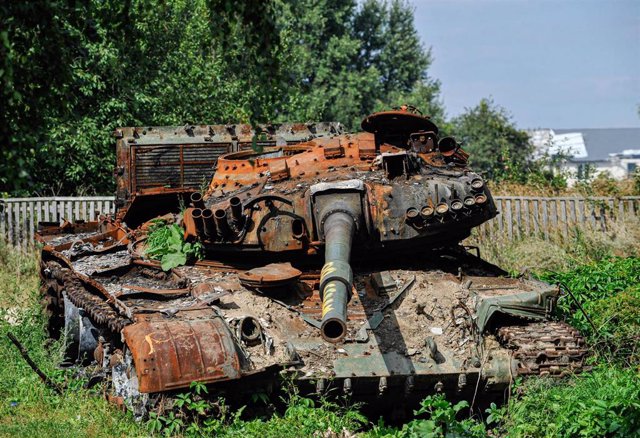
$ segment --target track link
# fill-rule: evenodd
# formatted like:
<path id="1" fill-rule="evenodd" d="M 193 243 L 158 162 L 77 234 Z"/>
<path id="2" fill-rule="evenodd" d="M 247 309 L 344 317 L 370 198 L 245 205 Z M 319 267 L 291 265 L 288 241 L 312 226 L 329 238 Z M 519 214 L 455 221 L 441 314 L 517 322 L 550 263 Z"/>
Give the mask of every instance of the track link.
<path id="1" fill-rule="evenodd" d="M 101 297 L 89 292 L 80 280 L 68 269 L 54 262 L 48 262 L 47 267 L 51 272 L 52 277 L 61 282 L 63 288 L 66 293 L 69 300 L 76 306 L 85 310 L 96 323 L 107 327 L 115 333 L 119 333 L 126 325 L 131 324 L 130 320 L 122 316 L 107 302 Z"/>
<path id="2" fill-rule="evenodd" d="M 532 375 L 564 377 L 585 370 L 584 359 L 588 352 L 585 346 L 585 340 L 576 329 L 563 322 L 546 322 L 533 322 L 522 325 L 504 326 L 499 329 L 497 335 L 499 341 L 507 348 L 513 350 L 513 357 L 517 362 L 516 367 L 518 375 Z"/>

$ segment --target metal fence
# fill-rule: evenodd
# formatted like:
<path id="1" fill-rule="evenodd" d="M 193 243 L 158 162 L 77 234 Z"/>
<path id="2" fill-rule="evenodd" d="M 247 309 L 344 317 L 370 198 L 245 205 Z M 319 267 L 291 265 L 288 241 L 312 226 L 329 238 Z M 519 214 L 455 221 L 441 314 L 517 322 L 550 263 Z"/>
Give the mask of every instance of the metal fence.
<path id="1" fill-rule="evenodd" d="M 115 213 L 114 196 L 101 196 L 99 197 L 49 197 L 27 198 L 16 198 L 0 199 L 0 238 L 4 238 L 9 244 L 19 247 L 28 247 L 33 241 L 38 222 L 59 222 L 63 220 L 74 221 L 82 220 L 87 221 L 96 220 L 100 213 Z"/>
<path id="2" fill-rule="evenodd" d="M 477 235 L 480 239 L 489 238 L 499 235 L 512 239 L 532 235 L 537 235 L 546 239 L 559 234 L 567 236 L 575 227 L 590 228 L 605 231 L 615 222 L 624 222 L 640 216 L 640 197 L 599 197 L 589 198 L 567 197 L 524 197 L 496 196 L 494 199 L 500 212 L 496 218 L 480 226 L 477 231 Z M 51 222 L 86 220 L 95 220 L 100 213 L 111 213 L 115 212 L 114 197 L 70 197 L 18 198 L 0 199 L 0 238 L 4 238 L 14 246 L 25 247 L 31 244 L 38 222 L 44 221 Z"/>

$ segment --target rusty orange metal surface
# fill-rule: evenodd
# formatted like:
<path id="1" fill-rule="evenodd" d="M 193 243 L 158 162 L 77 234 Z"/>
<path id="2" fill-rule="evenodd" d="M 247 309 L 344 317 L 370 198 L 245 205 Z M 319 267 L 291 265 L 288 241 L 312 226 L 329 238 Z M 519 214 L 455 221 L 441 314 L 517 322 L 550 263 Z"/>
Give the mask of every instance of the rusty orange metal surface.
<path id="1" fill-rule="evenodd" d="M 183 312 L 180 319 L 173 320 L 155 316 L 140 316 L 136 323 L 128 326 L 123 330 L 123 335 L 132 353 L 139 380 L 139 388 L 141 392 L 159 392 L 187 386 L 194 381 L 207 383 L 238 378 L 241 374 L 241 362 L 233 342 L 233 337 L 223 320 L 209 311 L 199 311 Z"/>
<path id="2" fill-rule="evenodd" d="M 289 284 L 298 280 L 302 274 L 300 270 L 293 268 L 290 263 L 273 263 L 247 271 L 240 273 L 238 277 L 241 284 L 250 287 L 260 287 L 267 288 L 276 286 L 280 286 L 284 284 Z"/>

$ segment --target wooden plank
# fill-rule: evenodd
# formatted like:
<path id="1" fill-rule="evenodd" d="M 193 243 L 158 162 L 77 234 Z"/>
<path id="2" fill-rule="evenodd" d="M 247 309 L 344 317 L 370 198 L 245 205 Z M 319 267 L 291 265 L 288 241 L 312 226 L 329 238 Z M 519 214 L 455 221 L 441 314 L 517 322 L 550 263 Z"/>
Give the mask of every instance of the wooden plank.
<path id="1" fill-rule="evenodd" d="M 515 234 L 517 238 L 520 238 L 521 234 L 522 219 L 521 208 L 521 204 L 522 200 L 520 199 L 516 199 L 514 200 L 515 214 L 515 219 L 514 224 L 515 230 Z"/>
<path id="2" fill-rule="evenodd" d="M 6 240 L 6 223 L 7 225 L 6 216 L 6 212 L 7 206 L 5 202 L 1 201 L 0 202 L 0 240 Z"/>
<path id="3" fill-rule="evenodd" d="M 564 237 L 567 237 L 568 233 L 567 209 L 567 204 L 566 200 L 562 199 L 561 201 L 560 199 L 560 215 L 562 224 L 561 225 L 561 230 Z"/>
<path id="4" fill-rule="evenodd" d="M 14 231 L 13 230 L 13 222 L 12 215 L 13 203 L 11 202 L 7 202 L 6 205 L 6 209 L 7 227 L 8 231 L 7 232 L 7 242 L 12 245 Z"/>
<path id="5" fill-rule="evenodd" d="M 589 205 L 589 214 L 590 218 L 589 218 L 591 226 L 595 229 L 596 225 L 596 208 L 595 203 L 591 202 Z"/>
<path id="6" fill-rule="evenodd" d="M 66 202 L 67 212 L 67 220 L 71 222 L 73 222 L 73 201 L 68 201 Z"/>
<path id="7" fill-rule="evenodd" d="M 624 221 L 625 219 L 624 201 L 620 199 L 617 200 L 618 204 L 618 211 L 617 220 L 620 221 Z"/>
<path id="8" fill-rule="evenodd" d="M 634 201 L 632 200 L 626 200 L 625 202 L 627 207 L 628 217 L 630 218 L 636 215 L 636 211 L 634 207 Z"/>
<path id="9" fill-rule="evenodd" d="M 522 202 L 522 216 L 524 220 L 524 230 L 527 236 L 531 236 L 531 220 L 529 206 L 530 201 L 527 199 L 523 199 Z"/>
<path id="10" fill-rule="evenodd" d="M 93 200 L 92 199 L 89 203 L 89 217 L 91 221 L 94 221 L 95 219 L 95 201 Z"/>
<path id="11" fill-rule="evenodd" d="M 52 213 L 53 219 L 51 220 L 55 222 L 59 222 L 61 221 L 61 217 L 62 201 L 55 201 L 53 204 L 53 208 Z"/>
<path id="12" fill-rule="evenodd" d="M 615 209 L 615 200 L 614 198 L 610 198 L 607 202 L 608 208 L 606 214 L 608 221 L 612 221 L 614 219 Z"/>
<path id="13" fill-rule="evenodd" d="M 581 224 L 585 222 L 586 215 L 585 210 L 585 203 L 583 199 L 579 199 L 581 200 L 578 200 L 578 220 Z"/>
<path id="14" fill-rule="evenodd" d="M 13 240 L 12 244 L 15 246 L 20 247 L 20 228 L 21 230 L 20 223 L 20 203 L 16 203 L 14 206 L 14 231 Z"/>
<path id="15" fill-rule="evenodd" d="M 50 220 L 51 215 L 50 214 L 50 202 L 49 200 L 45 200 L 43 201 L 44 205 L 44 217 L 46 222 L 49 222 Z"/>
<path id="16" fill-rule="evenodd" d="M 35 221 L 36 219 L 36 224 L 35 228 L 37 229 L 38 224 L 42 221 L 43 212 L 42 209 L 42 201 L 38 200 L 37 202 L 36 200 L 36 216 Z"/>
<path id="17" fill-rule="evenodd" d="M 506 198 L 505 203 L 505 224 L 507 228 L 507 233 L 509 241 L 513 240 L 513 223 L 511 207 L 511 200 Z"/>
<path id="18" fill-rule="evenodd" d="M 538 234 L 540 230 L 540 221 L 539 202 L 541 202 L 537 199 L 532 201 L 533 203 L 533 226 L 535 234 L 538 235 Z"/>
<path id="19" fill-rule="evenodd" d="M 572 226 L 576 226 L 577 222 L 577 217 L 576 208 L 577 200 L 573 198 L 570 202 L 570 212 L 571 222 Z"/>
<path id="20" fill-rule="evenodd" d="M 21 204 L 21 216 L 20 225 L 21 229 L 20 238 L 20 247 L 24 249 L 28 244 L 28 202 L 24 201 Z"/>
<path id="21" fill-rule="evenodd" d="M 33 245 L 34 239 L 34 232 L 35 228 L 34 224 L 35 216 L 35 203 L 36 202 L 33 201 L 29 202 L 29 243 Z"/>
<path id="22" fill-rule="evenodd" d="M 542 206 L 542 226 L 545 240 L 549 240 L 549 230 L 548 225 L 549 221 L 548 204 L 547 200 L 541 200 Z"/>

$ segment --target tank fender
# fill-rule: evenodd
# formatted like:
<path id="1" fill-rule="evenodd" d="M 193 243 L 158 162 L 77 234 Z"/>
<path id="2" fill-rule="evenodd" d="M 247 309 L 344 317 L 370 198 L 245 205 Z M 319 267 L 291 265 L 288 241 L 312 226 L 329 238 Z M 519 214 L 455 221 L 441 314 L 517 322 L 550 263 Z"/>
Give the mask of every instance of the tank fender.
<path id="1" fill-rule="evenodd" d="M 145 319 L 124 328 L 123 337 L 132 354 L 139 383 L 139 391 L 143 393 L 160 392 L 189 386 L 194 381 L 206 383 L 235 379 L 241 376 L 242 363 L 233 336 L 224 320 L 219 315 L 205 314 L 194 317 L 175 319 L 167 319 L 162 316 L 146 316 Z"/>
<path id="2" fill-rule="evenodd" d="M 555 303 L 559 293 L 559 289 L 549 286 L 548 289 L 537 292 L 524 292 L 508 295 L 480 298 L 476 308 L 477 322 L 477 326 L 480 333 L 484 332 L 493 316 L 497 313 L 501 313 L 519 317 L 534 319 L 543 319 L 548 317 L 555 307 Z"/>

